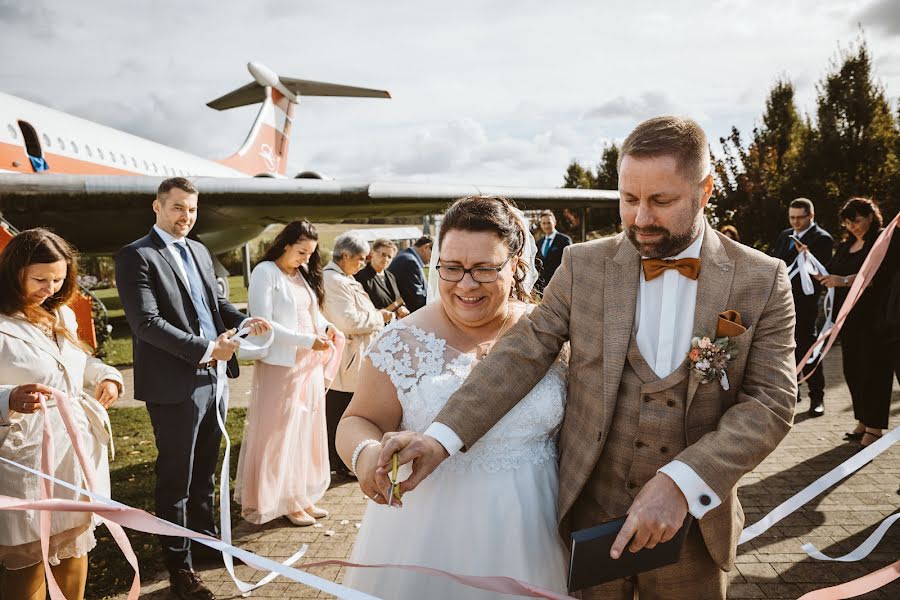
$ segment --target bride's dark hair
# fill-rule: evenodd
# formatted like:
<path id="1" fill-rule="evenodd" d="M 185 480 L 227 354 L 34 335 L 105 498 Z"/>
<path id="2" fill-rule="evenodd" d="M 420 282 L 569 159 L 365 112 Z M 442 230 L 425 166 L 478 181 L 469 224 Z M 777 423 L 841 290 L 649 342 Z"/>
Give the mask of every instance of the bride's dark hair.
<path id="1" fill-rule="evenodd" d="M 531 233 L 523 231 L 520 221 L 514 211 L 517 205 L 511 200 L 497 196 L 470 196 L 455 201 L 442 218 L 439 236 L 439 245 L 443 246 L 444 239 L 447 232 L 454 230 L 480 232 L 493 232 L 503 241 L 516 261 L 514 272 L 514 284 L 511 291 L 511 296 L 523 302 L 531 302 L 533 297 L 525 290 L 524 283 L 527 271 L 527 266 L 522 256 L 525 248 L 526 236 Z"/>

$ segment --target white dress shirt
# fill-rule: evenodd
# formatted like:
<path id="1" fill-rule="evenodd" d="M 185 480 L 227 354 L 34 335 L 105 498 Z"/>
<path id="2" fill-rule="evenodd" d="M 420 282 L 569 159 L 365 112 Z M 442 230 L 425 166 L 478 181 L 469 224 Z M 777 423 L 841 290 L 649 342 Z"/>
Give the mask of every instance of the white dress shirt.
<path id="1" fill-rule="evenodd" d="M 635 310 L 635 330 L 638 347 L 646 362 L 660 378 L 665 378 L 679 367 L 690 349 L 690 341 L 693 336 L 694 316 L 696 304 L 697 282 L 682 275 L 675 269 L 666 269 L 662 275 L 649 282 L 645 281 L 642 268 Z M 683 462 L 674 460 L 657 471 L 665 474 L 674 481 L 687 499 L 689 511 L 695 518 L 700 519 L 709 511 L 721 504 L 721 500 L 693 469 Z M 464 443 L 451 428 L 441 423 L 433 422 L 424 433 L 442 444 L 451 456 L 462 449 Z M 691 245 L 672 259 L 687 258 L 699 258 L 705 229 L 701 229 L 700 235 Z M 704 506 L 698 499 L 706 495 L 710 501 Z"/>
<path id="2" fill-rule="evenodd" d="M 176 238 L 156 225 L 152 227 L 162 240 L 166 246 L 166 250 L 178 266 L 182 277 L 182 281 L 188 289 L 189 296 L 191 291 L 190 286 L 190 281 L 187 275 L 186 269 L 179 251 L 172 246 L 177 243 L 186 244 L 184 237 Z M 208 363 L 212 360 L 212 356 L 215 346 L 214 340 L 210 340 L 206 351 L 199 363 L 201 365 Z M 215 332 L 210 333 L 213 338 L 217 337 Z M 206 336 L 205 332 L 201 331 L 201 335 Z M 242 322 L 241 327 L 245 323 L 247 319 Z M 188 248 L 189 253 L 191 248 Z"/>
<path id="3" fill-rule="evenodd" d="M 557 230 L 554 229 L 550 234 L 544 237 L 541 241 L 541 256 L 546 256 L 554 240 L 557 233 Z"/>

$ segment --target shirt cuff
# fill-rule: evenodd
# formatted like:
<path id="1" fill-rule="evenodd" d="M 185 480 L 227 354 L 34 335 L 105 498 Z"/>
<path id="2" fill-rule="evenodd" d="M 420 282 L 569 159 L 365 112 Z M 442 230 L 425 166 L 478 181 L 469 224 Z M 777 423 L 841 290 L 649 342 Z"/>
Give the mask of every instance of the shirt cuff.
<path id="1" fill-rule="evenodd" d="M 716 508 L 722 503 L 717 495 L 690 466 L 680 461 L 675 460 L 660 468 L 657 473 L 663 473 L 673 480 L 687 499 L 689 512 L 699 521 L 708 512 Z"/>
<path id="2" fill-rule="evenodd" d="M 450 456 L 452 456 L 460 451 L 464 445 L 463 441 L 459 437 L 451 428 L 441 423 L 433 422 L 426 430 L 424 434 L 437 440 L 447 451 Z"/>
<path id="3" fill-rule="evenodd" d="M 6 426 L 10 425 L 10 414 L 9 401 L 12 390 L 17 386 L 11 385 L 0 386 L 0 426 Z"/>
<path id="4" fill-rule="evenodd" d="M 215 346 L 215 342 L 211 340 L 208 345 L 208 347 L 205 353 L 201 359 L 199 363 L 200 365 L 204 365 L 208 363 L 212 360 L 212 356 Z"/>

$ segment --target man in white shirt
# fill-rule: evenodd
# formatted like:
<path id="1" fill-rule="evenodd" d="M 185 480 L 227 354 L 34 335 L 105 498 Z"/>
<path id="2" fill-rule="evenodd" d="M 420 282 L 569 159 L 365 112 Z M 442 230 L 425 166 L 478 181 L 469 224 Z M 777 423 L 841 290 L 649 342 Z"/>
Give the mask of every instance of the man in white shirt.
<path id="1" fill-rule="evenodd" d="M 409 491 L 448 457 L 473 445 L 538 383 L 565 343 L 570 343 L 566 416 L 560 433 L 559 514 L 560 533 L 567 542 L 571 533 L 626 514 L 628 518 L 613 546 L 611 557 L 653 547 L 674 537 L 690 512 L 697 521 L 687 532 L 678 563 L 582 591 L 582 598 L 631 599 L 636 589 L 642 599 L 726 598 L 727 572 L 733 565 L 743 520 L 736 492 L 737 482 L 760 463 L 790 430 L 796 393 L 793 302 L 785 264 L 714 232 L 702 215 L 713 188 L 706 137 L 696 122 L 678 117 L 658 117 L 641 123 L 622 144 L 619 167 L 620 212 L 624 234 L 566 248 L 560 267 L 531 316 L 518 322 L 497 344 L 450 399 L 424 434 L 409 432 L 387 435 L 375 477 L 379 489 L 387 489 L 387 467 L 396 451 L 402 464 L 415 460 L 412 476 L 400 486 Z M 721 370 L 711 370 L 717 356 Z"/>
<path id="2" fill-rule="evenodd" d="M 196 221 L 198 208 L 198 191 L 189 180 L 178 177 L 162 181 L 152 206 L 157 220 L 148 235 L 123 248 L 116 257 L 116 283 L 134 339 L 134 397 L 146 403 L 154 431 L 158 453 L 156 466 L 155 511 L 160 518 L 213 536 L 217 535 L 213 507 L 214 475 L 221 437 L 216 418 L 216 361 L 227 361 L 229 377 L 238 376 L 238 365 L 234 353 L 239 344 L 229 338 L 236 328 L 250 327 L 255 336 L 271 328 L 264 319 L 248 318 L 223 298 L 218 297 L 211 255 L 202 243 L 186 238 Z M 169 572 L 172 594 L 183 600 L 209 600 L 215 597 L 193 572 L 193 555 L 206 548 L 181 537 L 160 537 L 165 564 Z"/>

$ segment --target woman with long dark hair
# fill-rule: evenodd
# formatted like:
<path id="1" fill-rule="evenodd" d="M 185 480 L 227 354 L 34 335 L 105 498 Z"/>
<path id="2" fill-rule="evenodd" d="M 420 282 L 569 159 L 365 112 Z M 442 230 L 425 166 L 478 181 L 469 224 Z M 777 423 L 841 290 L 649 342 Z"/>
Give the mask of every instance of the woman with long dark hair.
<path id="1" fill-rule="evenodd" d="M 75 314 L 68 305 L 77 292 L 76 252 L 61 238 L 46 229 L 30 229 L 15 236 L 0 254 L 0 371 L 0 456 L 33 469 L 41 469 L 42 431 L 48 420 L 54 436 L 53 476 L 78 486 L 85 486 L 85 477 L 55 402 L 47 400 L 47 410 L 41 408 L 39 396 L 49 397 L 52 387 L 67 394 L 83 448 L 96 471 L 94 491 L 109 496 L 107 449 L 109 438 L 106 410 L 121 394 L 123 381 L 118 371 L 91 357 L 77 337 Z M 45 600 L 46 588 L 39 529 L 40 520 L 36 511 L 0 511 L 0 563 L 7 568 L 0 579 L 0 597 L 20 600 Z M 87 554 L 96 544 L 91 513 L 53 512 L 51 518 L 49 561 L 55 580 L 68 600 L 83 599 L 87 572 Z M 3 462 L 0 466 L 0 494 L 34 500 L 40 499 L 40 478 Z M 77 500 L 81 494 L 55 485 L 54 498 Z"/>
<path id="2" fill-rule="evenodd" d="M 322 264 L 317 248 L 318 235 L 313 225 L 303 220 L 290 222 L 276 238 L 261 261 L 252 272 L 249 288 L 249 314 L 269 320 L 274 330 L 274 340 L 271 346 L 258 355 L 241 354 L 242 358 L 256 358 L 245 433 L 240 452 L 234 498 L 242 507 L 242 517 L 259 525 L 285 515 L 294 525 L 311 525 L 329 513 L 315 506 L 330 485 L 325 406 L 325 363 L 333 359 L 334 348 L 328 343 L 339 333 L 323 316 L 320 309 L 324 298 Z"/>
<path id="3" fill-rule="evenodd" d="M 844 376 L 852 398 L 855 418 L 858 422 L 855 429 L 844 436 L 849 440 L 859 440 L 863 447 L 876 442 L 888 425 L 893 380 L 890 349 L 883 331 L 879 331 L 886 300 L 887 278 L 876 277 L 871 285 L 864 291 L 849 314 L 840 332 Z M 880 210 L 873 200 L 865 198 L 851 198 L 842 208 L 839 215 L 845 231 L 843 238 L 828 266 L 830 275 L 817 278 L 824 286 L 835 289 L 833 315 L 838 314 L 858 273 L 882 230 L 883 222 Z"/>

